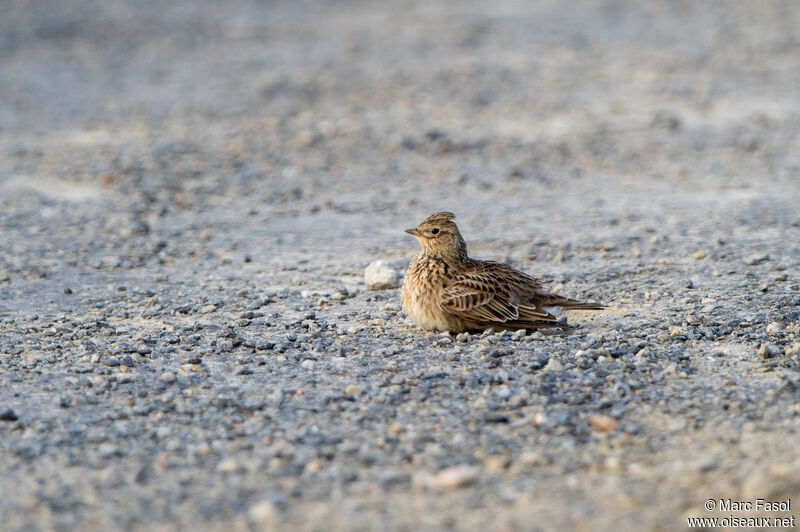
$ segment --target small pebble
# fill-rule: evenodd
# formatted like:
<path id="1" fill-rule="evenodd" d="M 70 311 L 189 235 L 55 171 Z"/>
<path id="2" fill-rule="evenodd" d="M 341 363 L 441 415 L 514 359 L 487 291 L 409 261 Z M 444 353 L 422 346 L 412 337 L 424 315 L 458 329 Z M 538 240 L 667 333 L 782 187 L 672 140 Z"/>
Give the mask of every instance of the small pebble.
<path id="1" fill-rule="evenodd" d="M 604 414 L 593 414 L 589 420 L 592 428 L 596 431 L 602 433 L 606 433 L 617 432 L 619 425 L 619 421 L 616 419 Z"/>
<path id="2" fill-rule="evenodd" d="M 358 396 L 362 394 L 363 393 L 363 389 L 359 386 L 351 384 L 345 388 L 345 393 L 348 395 L 354 396 Z"/>
<path id="3" fill-rule="evenodd" d="M 18 416 L 13 409 L 7 409 L 4 411 L 0 412 L 0 421 L 16 421 L 18 420 Z"/>
<path id="4" fill-rule="evenodd" d="M 269 530 L 276 526 L 279 516 L 274 504 L 270 501 L 265 499 L 253 503 L 249 508 L 247 514 L 250 520 L 255 524 L 258 529 Z"/>
<path id="5" fill-rule="evenodd" d="M 547 465 L 548 462 L 544 456 L 540 452 L 534 451 L 525 451 L 519 454 L 518 462 L 523 466 L 530 468 L 545 465 Z"/>
<path id="6" fill-rule="evenodd" d="M 433 489 L 443 491 L 451 491 L 467 487 L 476 483 L 478 479 L 478 471 L 476 467 L 467 465 L 460 465 L 444 469 L 432 476 L 424 476 L 422 479 L 422 484 Z"/>
<path id="7" fill-rule="evenodd" d="M 757 355 L 761 358 L 770 358 L 774 357 L 778 353 L 778 349 L 774 346 L 766 343 L 762 343 L 758 348 Z"/>
<path id="8" fill-rule="evenodd" d="M 765 254 L 752 254 L 745 257 L 743 261 L 746 265 L 751 265 L 751 266 L 760 264 L 769 260 L 769 255 Z"/>
<path id="9" fill-rule="evenodd" d="M 234 473 L 240 469 L 240 465 L 235 458 L 230 457 L 222 460 L 218 463 L 217 467 L 217 471 L 223 473 Z"/>
<path id="10" fill-rule="evenodd" d="M 364 273 L 365 283 L 368 290 L 384 290 L 397 288 L 399 286 L 400 276 L 398 272 L 393 269 L 383 260 L 379 260 L 367 266 Z"/>
<path id="11" fill-rule="evenodd" d="M 669 336 L 672 338 L 677 338 L 686 337 L 688 333 L 685 327 L 677 326 L 669 326 Z"/>
<path id="12" fill-rule="evenodd" d="M 781 334 L 783 332 L 784 328 L 783 324 L 778 322 L 772 322 L 767 325 L 766 330 L 767 334 L 774 336 Z"/>
<path id="13" fill-rule="evenodd" d="M 543 371 L 550 372 L 554 372 L 563 371 L 564 367 L 562 363 L 556 358 L 550 357 L 545 367 L 544 365 Z"/>

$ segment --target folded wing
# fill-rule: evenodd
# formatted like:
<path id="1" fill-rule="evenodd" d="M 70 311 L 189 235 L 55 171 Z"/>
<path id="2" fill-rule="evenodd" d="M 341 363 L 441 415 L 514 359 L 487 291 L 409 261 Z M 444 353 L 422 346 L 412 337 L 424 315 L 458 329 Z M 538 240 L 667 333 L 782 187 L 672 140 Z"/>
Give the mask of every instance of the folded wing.
<path id="1" fill-rule="evenodd" d="M 538 300 L 537 294 L 542 286 L 540 282 L 510 267 L 500 263 L 477 261 L 471 267 L 452 279 L 442 291 L 441 305 L 444 310 L 458 317 L 482 327 L 494 326 L 528 328 L 551 327 L 567 327 L 564 323 L 558 322 L 555 316 L 545 310 Z"/>

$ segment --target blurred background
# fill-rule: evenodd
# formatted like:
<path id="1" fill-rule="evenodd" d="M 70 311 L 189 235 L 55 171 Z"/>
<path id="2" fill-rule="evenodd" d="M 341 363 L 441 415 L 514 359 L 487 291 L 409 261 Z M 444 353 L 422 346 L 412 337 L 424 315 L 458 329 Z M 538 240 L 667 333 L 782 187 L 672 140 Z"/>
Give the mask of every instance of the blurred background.
<path id="1" fill-rule="evenodd" d="M 146 210 L 151 200 L 204 212 L 209 202 L 232 202 L 256 208 L 387 216 L 402 212 L 403 227 L 434 209 L 446 208 L 472 217 L 492 206 L 505 216 L 531 204 L 540 212 L 520 215 L 525 223 L 547 224 L 547 218 L 569 217 L 585 210 L 649 212 L 651 201 L 683 203 L 682 191 L 708 199 L 794 183 L 800 164 L 798 145 L 800 66 L 800 10 L 795 2 L 579 1 L 419 2 L 303 1 L 299 2 L 209 1 L 142 2 L 69 0 L 58 3 L 5 0 L 0 21 L 0 170 L 4 180 L 37 180 L 48 189 L 52 181 L 84 185 L 76 194 L 90 194 L 97 184 Z"/>

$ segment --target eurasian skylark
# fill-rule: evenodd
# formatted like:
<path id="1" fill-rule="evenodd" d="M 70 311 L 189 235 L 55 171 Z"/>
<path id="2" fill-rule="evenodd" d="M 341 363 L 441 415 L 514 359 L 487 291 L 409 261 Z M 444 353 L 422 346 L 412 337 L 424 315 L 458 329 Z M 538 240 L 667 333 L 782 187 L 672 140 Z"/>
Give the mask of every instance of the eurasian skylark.
<path id="1" fill-rule="evenodd" d="M 562 307 L 566 309 L 601 310 L 605 306 L 595 303 L 582 302 L 543 290 L 542 282 L 503 263 L 473 259 L 468 256 L 466 245 L 454 221 L 455 215 L 448 212 L 439 212 L 431 215 L 416 228 L 405 230 L 419 240 L 422 250 L 411 262 L 401 290 L 403 310 L 419 327 L 430 330 L 458 332 L 469 330 L 481 330 L 489 327 L 505 329 L 533 329 L 547 327 L 571 328 L 544 307 Z"/>

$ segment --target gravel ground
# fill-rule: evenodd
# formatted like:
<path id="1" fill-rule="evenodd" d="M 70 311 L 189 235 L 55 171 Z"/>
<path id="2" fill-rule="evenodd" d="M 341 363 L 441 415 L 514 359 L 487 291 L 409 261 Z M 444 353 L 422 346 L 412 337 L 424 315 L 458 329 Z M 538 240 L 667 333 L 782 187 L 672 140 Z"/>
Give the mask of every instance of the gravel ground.
<path id="1" fill-rule="evenodd" d="M 556 1 L 440 2 L 138 2 L 71 0 L 56 3 L 10 0 L 0 18 L 0 489 L 0 518 L 6 530 L 576 530 L 615 529 L 670 530 L 686 527 L 686 516 L 730 516 L 702 510 L 707 498 L 800 500 L 800 209 L 800 4 L 793 2 Z M 474 257 L 507 260 L 570 296 L 609 303 L 607 312 L 571 314 L 572 334 L 488 333 L 454 337 L 418 331 L 402 316 L 398 290 L 366 291 L 363 267 L 380 258 L 402 272 L 418 246 L 404 231 L 437 209 L 454 211 Z"/>

